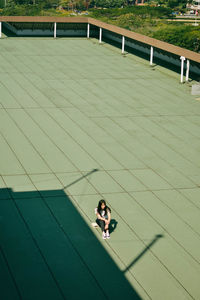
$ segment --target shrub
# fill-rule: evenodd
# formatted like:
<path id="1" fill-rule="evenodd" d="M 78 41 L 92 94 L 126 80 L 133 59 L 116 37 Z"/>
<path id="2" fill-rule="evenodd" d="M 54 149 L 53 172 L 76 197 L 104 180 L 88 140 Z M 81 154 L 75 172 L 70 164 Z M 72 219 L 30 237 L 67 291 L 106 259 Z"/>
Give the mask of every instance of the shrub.
<path id="1" fill-rule="evenodd" d="M 200 52 L 200 31 L 190 25 L 181 25 L 177 26 L 171 25 L 169 25 L 164 28 L 157 31 L 152 34 L 152 37 L 181 47 L 186 48 L 193 51 Z"/>

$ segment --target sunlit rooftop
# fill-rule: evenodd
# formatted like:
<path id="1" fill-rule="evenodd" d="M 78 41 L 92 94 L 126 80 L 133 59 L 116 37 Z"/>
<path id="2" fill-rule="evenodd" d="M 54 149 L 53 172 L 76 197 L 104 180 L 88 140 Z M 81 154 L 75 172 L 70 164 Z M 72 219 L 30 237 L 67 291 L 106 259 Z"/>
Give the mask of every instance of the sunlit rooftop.
<path id="1" fill-rule="evenodd" d="M 200 299 L 199 279 L 200 275 L 200 163 L 199 155 L 200 145 L 200 98 L 191 95 L 191 83 L 179 84 L 179 74 L 158 65 L 149 66 L 149 62 L 132 54 L 121 55 L 120 50 L 106 43 L 99 45 L 97 39 L 73 38 L 27 38 L 11 37 L 1 39 L 0 44 L 0 239 L 0 298 L 4 300 L 26 299 L 108 299 L 167 300 Z M 90 226 L 95 220 L 94 208 L 103 197 L 112 211 L 111 240 L 102 240 L 100 229 Z"/>

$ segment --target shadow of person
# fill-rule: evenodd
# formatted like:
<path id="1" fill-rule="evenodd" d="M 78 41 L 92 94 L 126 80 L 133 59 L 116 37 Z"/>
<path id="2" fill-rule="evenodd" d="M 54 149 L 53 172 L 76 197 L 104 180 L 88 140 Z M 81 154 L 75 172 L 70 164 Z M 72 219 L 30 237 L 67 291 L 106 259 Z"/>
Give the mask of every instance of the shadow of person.
<path id="1" fill-rule="evenodd" d="M 116 228 L 118 223 L 115 219 L 111 219 L 109 226 L 109 229 L 110 233 L 114 232 L 114 231 Z"/>

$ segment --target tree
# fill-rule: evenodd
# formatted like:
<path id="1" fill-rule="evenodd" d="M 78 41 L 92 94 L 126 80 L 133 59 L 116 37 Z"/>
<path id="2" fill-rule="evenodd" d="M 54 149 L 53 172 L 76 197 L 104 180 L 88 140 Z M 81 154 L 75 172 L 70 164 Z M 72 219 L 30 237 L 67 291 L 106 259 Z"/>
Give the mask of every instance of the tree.
<path id="1" fill-rule="evenodd" d="M 5 5 L 5 1 L 4 0 L 0 0 L 0 8 L 3 8 Z"/>
<path id="2" fill-rule="evenodd" d="M 123 0 L 94 0 L 94 5 L 97 7 L 103 7 L 107 8 L 120 7 L 124 4 L 125 1 Z"/>

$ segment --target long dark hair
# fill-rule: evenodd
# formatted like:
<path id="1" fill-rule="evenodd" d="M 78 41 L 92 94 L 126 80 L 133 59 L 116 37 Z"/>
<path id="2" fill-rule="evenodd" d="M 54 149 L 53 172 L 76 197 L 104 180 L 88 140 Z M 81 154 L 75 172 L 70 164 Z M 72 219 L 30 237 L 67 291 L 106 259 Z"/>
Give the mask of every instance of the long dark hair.
<path id="1" fill-rule="evenodd" d="M 111 209 L 106 205 L 106 201 L 102 199 L 101 199 L 98 204 L 97 210 L 100 215 L 100 211 L 102 210 L 101 205 L 104 204 L 105 204 L 105 208 L 104 209 L 107 214 L 108 210 L 111 214 Z"/>

